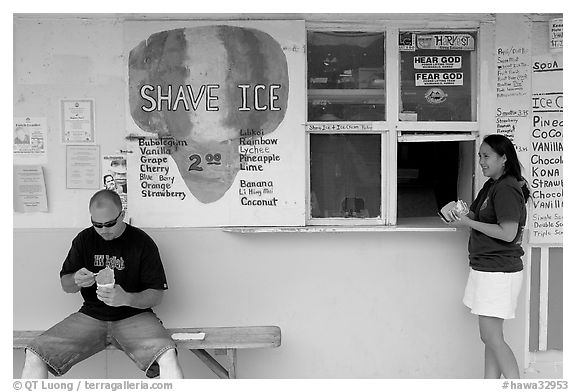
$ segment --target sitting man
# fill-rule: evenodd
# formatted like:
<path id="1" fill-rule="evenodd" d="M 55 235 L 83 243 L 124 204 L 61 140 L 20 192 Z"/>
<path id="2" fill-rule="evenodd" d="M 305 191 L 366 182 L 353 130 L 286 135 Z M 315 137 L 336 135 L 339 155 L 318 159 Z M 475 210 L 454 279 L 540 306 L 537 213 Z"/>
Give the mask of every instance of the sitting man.
<path id="1" fill-rule="evenodd" d="M 165 274 L 157 246 L 145 232 L 124 222 L 124 213 L 119 195 L 114 191 L 103 189 L 93 194 L 89 204 L 92 226 L 81 231 L 74 240 L 60 272 L 61 285 L 66 293 L 81 292 L 84 302 L 79 311 L 70 315 L 35 339 L 26 349 L 26 355 L 22 378 L 48 378 L 48 371 L 57 376 L 65 374 L 72 366 L 102 350 L 110 343 L 127 353 L 140 369 L 146 372 L 146 377 L 183 378 L 176 352 L 176 345 L 151 308 L 159 304 L 167 287 Z M 114 284 L 109 287 L 96 287 L 95 276 L 107 266 L 114 271 Z"/>

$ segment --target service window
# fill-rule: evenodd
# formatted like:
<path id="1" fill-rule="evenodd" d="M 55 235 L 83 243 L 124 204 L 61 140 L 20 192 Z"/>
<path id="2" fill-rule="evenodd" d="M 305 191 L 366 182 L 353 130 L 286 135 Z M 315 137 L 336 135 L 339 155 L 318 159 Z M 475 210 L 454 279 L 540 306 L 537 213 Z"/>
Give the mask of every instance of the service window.
<path id="1" fill-rule="evenodd" d="M 438 210 L 449 201 L 460 199 L 470 202 L 473 194 L 475 147 L 478 133 L 477 98 L 479 80 L 477 62 L 478 31 L 475 27 L 464 30 L 421 30 L 382 26 L 382 31 L 308 31 L 307 36 L 307 131 L 309 151 L 308 225 L 365 225 L 442 224 L 437 214 Z M 398 42 L 386 41 L 386 31 L 394 32 Z"/>
<path id="2" fill-rule="evenodd" d="M 421 31 L 400 31 L 399 36 L 401 90 L 399 120 L 404 121 L 476 121 L 476 32 L 468 32 L 444 31 L 439 32 Z"/>
<path id="3" fill-rule="evenodd" d="M 345 220 L 348 225 L 370 220 L 382 224 L 383 212 L 382 169 L 385 146 L 383 122 L 386 114 L 385 83 L 385 32 L 373 32 L 351 31 L 347 32 L 311 31 L 307 33 L 308 89 L 308 124 L 318 123 L 324 125 L 309 133 L 309 218 L 315 224 L 336 224 Z"/>
<path id="4" fill-rule="evenodd" d="M 470 203 L 473 195 L 473 188 L 475 153 L 475 142 L 478 133 L 477 110 L 478 73 L 477 68 L 477 30 L 460 31 L 400 30 L 398 46 L 400 85 L 398 121 L 405 126 L 400 126 L 397 147 L 397 225 L 416 220 L 420 222 L 437 220 L 437 211 L 449 201 L 460 199 Z M 411 131 L 409 122 L 426 122 L 425 128 L 419 127 L 420 131 Z M 450 125 L 446 122 L 470 122 L 466 129 L 459 129 L 460 125 Z"/>
<path id="5" fill-rule="evenodd" d="M 384 38 L 384 33 L 350 32 L 307 32 L 308 64 L 308 121 L 376 121 L 385 119 Z"/>
<path id="6" fill-rule="evenodd" d="M 474 140 L 466 141 L 425 141 L 425 138 L 416 138 L 417 141 L 412 142 L 406 141 L 397 143 L 397 212 L 398 222 L 402 223 L 405 218 L 432 218 L 437 219 L 437 213 L 442 206 L 451 201 L 461 199 L 470 204 L 472 196 L 475 143 Z"/>

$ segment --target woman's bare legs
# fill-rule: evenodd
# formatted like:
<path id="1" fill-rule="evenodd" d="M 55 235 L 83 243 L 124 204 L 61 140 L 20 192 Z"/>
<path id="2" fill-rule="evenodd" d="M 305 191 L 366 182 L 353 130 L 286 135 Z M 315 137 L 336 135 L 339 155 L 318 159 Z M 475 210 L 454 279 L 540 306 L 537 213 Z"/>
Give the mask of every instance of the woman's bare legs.
<path id="1" fill-rule="evenodd" d="M 517 379 L 520 378 L 517 362 L 512 351 L 504 339 L 503 328 L 503 319 L 485 316 L 479 316 L 479 324 L 480 336 L 485 346 L 485 378 L 500 378 L 500 374 L 507 378 Z"/>

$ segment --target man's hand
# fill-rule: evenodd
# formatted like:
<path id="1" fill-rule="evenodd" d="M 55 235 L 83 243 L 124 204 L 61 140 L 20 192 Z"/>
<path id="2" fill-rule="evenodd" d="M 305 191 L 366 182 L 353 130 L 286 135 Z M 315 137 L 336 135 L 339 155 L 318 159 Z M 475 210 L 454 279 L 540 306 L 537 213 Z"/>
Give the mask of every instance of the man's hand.
<path id="1" fill-rule="evenodd" d="M 81 268 L 81 269 L 77 271 L 74 275 L 74 282 L 77 286 L 82 288 L 84 287 L 88 287 L 94 284 L 95 282 L 95 278 L 93 273 L 87 269 L 85 268 Z"/>
<path id="2" fill-rule="evenodd" d="M 97 298 L 106 304 L 110 306 L 116 307 L 121 306 L 128 306 L 129 294 L 124 291 L 121 286 L 117 285 L 117 284 L 112 287 L 98 287 L 96 291 Z"/>

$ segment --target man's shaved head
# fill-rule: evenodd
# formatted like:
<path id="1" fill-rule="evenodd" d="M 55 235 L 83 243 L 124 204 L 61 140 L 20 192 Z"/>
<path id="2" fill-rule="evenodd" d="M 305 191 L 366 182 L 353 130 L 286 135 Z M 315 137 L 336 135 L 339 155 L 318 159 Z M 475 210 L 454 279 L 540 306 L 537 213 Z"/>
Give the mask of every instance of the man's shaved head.
<path id="1" fill-rule="evenodd" d="M 106 189 L 102 189 L 94 194 L 91 198 L 89 204 L 89 209 L 96 208 L 100 208 L 105 206 L 111 203 L 115 205 L 120 212 L 122 209 L 122 203 L 119 195 L 114 191 Z"/>

